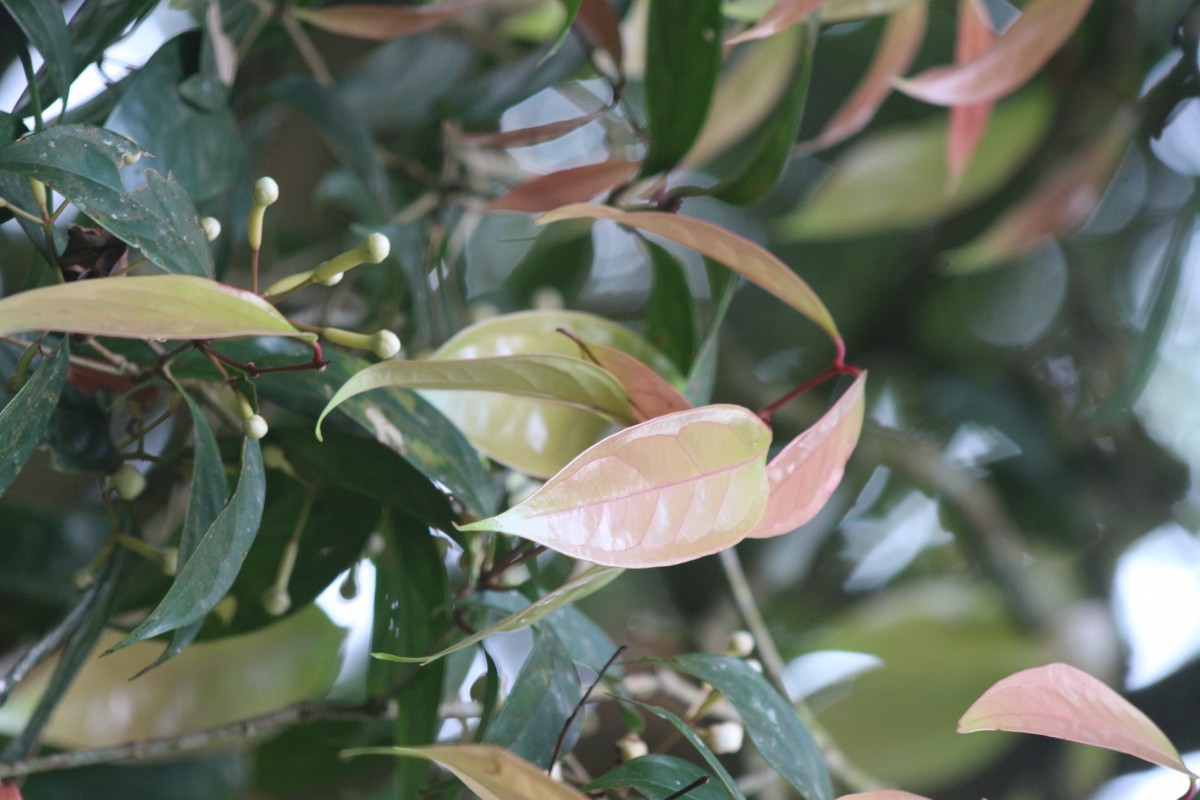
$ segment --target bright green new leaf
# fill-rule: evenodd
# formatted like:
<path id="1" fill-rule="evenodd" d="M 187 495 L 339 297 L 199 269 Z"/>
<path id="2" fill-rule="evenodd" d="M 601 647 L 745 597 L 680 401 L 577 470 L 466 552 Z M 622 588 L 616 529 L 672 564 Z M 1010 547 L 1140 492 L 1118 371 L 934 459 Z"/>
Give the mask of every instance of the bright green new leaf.
<path id="1" fill-rule="evenodd" d="M 139 339 L 208 339 L 249 336 L 289 336 L 313 339 L 313 334 L 299 332 L 271 305 L 253 293 L 200 277 L 179 275 L 158 275 L 85 280 L 34 289 L 0 299 L 0 334 L 45 331 L 57 331 Z"/>
<path id="2" fill-rule="evenodd" d="M 28 40 L 43 57 L 46 69 L 60 97 L 66 98 L 76 73 L 76 64 L 62 6 L 57 3 L 49 3 L 36 0 L 4 0 L 0 4 L 7 10 Z"/>
<path id="3" fill-rule="evenodd" d="M 815 292 L 790 268 L 764 248 L 721 227 L 701 220 L 663 212 L 628 212 L 606 206 L 587 204 L 574 204 L 538 217 L 538 224 L 587 217 L 614 221 L 620 224 L 660 236 L 691 248 L 733 270 L 794 308 L 818 325 L 836 342 L 840 341 L 840 336 L 831 315 Z"/>
<path id="4" fill-rule="evenodd" d="M 794 439 L 768 464 L 767 474 L 770 490 L 767 507 L 758 523 L 748 536 L 758 538 L 770 537 L 790 532 L 812 519 L 824 506 L 841 481 L 845 467 L 857 443 L 861 431 L 865 409 L 864 389 L 866 376 L 864 372 L 819 421 Z"/>
<path id="5" fill-rule="evenodd" d="M 17 393 L 0 411 L 0 495 L 4 494 L 41 441 L 57 405 L 68 370 L 70 351 L 65 337 L 41 363 Z"/>
<path id="6" fill-rule="evenodd" d="M 328 413 L 350 397 L 375 389 L 388 387 L 495 392 L 537 398 L 566 404 L 601 414 L 617 422 L 633 422 L 635 417 L 624 391 L 615 378 L 600 368 L 579 360 L 555 355 L 515 355 L 463 360 L 391 361 L 379 363 L 358 372 L 333 396 L 317 420 L 318 437 L 322 420 Z"/>
<path id="7" fill-rule="evenodd" d="M 612 566 L 643 568 L 675 564 L 714 553 L 738 543 L 757 522 L 766 504 L 765 456 L 772 435 L 757 415 L 740 406 L 712 405 L 671 414 L 622 430 L 586 450 L 523 502 L 495 517 L 463 526 L 461 530 L 498 531 L 530 539 L 572 557 Z"/>
<path id="8" fill-rule="evenodd" d="M 964 64 L 931 68 L 910 79 L 896 80 L 895 84 L 903 92 L 930 103 L 949 106 L 994 100 L 1015 91 L 1035 75 L 1064 43 L 1082 20 L 1091 4 L 1091 0 L 1034 0 L 1025 6 L 1019 18 L 981 55 Z"/>
<path id="9" fill-rule="evenodd" d="M 422 747 L 360 748 L 344 751 L 343 756 L 348 757 L 368 754 L 405 756 L 435 761 L 457 776 L 468 788 L 483 800 L 589 800 L 582 793 L 566 784 L 552 779 L 542 770 L 502 748 L 486 744 L 445 744 Z"/>
<path id="10" fill-rule="evenodd" d="M 481 630 L 447 648 L 429 655 L 412 657 L 381 653 L 371 653 L 374 657 L 386 660 L 408 663 L 428 663 L 481 642 L 492 633 L 521 630 L 543 619 L 561 607 L 573 603 L 598 591 L 619 576 L 624 570 L 600 566 L 593 566 L 528 606 Z"/>
<path id="11" fill-rule="evenodd" d="M 1068 664 L 1054 663 L 1045 666 L 1024 670 L 1001 680 L 985 692 L 958 721 L 958 733 L 992 730 L 1037 734 L 1114 750 L 1175 770 L 1195 780 L 1198 776 L 1186 767 L 1175 747 L 1161 730 L 1139 710 L 1102 682 Z"/>

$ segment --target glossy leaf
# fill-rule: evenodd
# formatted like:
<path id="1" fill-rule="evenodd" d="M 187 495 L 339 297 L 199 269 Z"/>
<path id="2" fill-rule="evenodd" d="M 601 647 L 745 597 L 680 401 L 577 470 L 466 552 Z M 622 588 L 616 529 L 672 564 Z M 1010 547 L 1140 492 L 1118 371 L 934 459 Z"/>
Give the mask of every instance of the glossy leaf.
<path id="1" fill-rule="evenodd" d="M 149 169 L 145 171 L 146 184 L 130 190 L 126 188 L 119 169 L 124 156 L 136 156 L 142 151 L 135 143 L 104 129 L 83 125 L 63 124 L 32 134 L 0 149 L 0 170 L 38 179 L 67 198 L 104 228 L 138 249 L 151 261 L 170 273 L 212 277 L 214 268 L 208 241 L 191 200 L 178 182 Z"/>
<path id="2" fill-rule="evenodd" d="M 985 692 L 958 721 L 958 733 L 992 730 L 1037 734 L 1114 750 L 1178 771 L 1193 778 L 1197 777 L 1183 762 L 1174 746 L 1157 726 L 1139 710 L 1103 683 L 1084 672 L 1065 664 L 1056 663 L 1022 671 L 1001 680 Z"/>
<path id="3" fill-rule="evenodd" d="M 571 203 L 587 201 L 631 179 L 636 173 L 639 165 L 635 161 L 613 160 L 604 162 L 566 169 L 533 178 L 516 186 L 504 195 L 488 204 L 487 209 L 495 211 L 545 212 Z"/>
<path id="4" fill-rule="evenodd" d="M 15 479 L 41 441 L 57 405 L 67 374 L 69 363 L 69 345 L 65 336 L 34 371 L 25 384 L 0 411 L 0 496 L 4 493 Z"/>
<path id="5" fill-rule="evenodd" d="M 920 48 L 927 24 L 928 6 L 924 1 L 903 6 L 892 13 L 867 74 L 847 100 L 816 138 L 804 147 L 808 150 L 818 150 L 830 147 L 854 135 L 866 127 L 892 90 L 892 80 L 910 67 Z"/>
<path id="6" fill-rule="evenodd" d="M 649 175 L 670 170 L 685 156 L 700 132 L 708 111 L 721 61 L 720 35 L 722 23 L 719 0 L 658 0 L 650 6 L 647 28 L 645 76 L 646 111 L 650 143 L 640 174 Z"/>
<path id="7" fill-rule="evenodd" d="M 628 212 L 605 206 L 576 203 L 543 215 L 537 221 L 541 224 L 562 220 L 587 217 L 614 221 L 622 225 L 657 235 L 687 246 L 735 271 L 794 308 L 818 325 L 835 341 L 840 341 L 840 336 L 832 317 L 820 299 L 807 284 L 785 264 L 764 248 L 721 227 L 705 221 L 664 212 Z"/>
<path id="8" fill-rule="evenodd" d="M 3 0 L 2 5 L 10 14 L 29 42 L 42 55 L 46 69 L 59 96 L 66 98 L 77 71 L 67 26 L 61 6 L 55 3 L 47 3 L 36 0 Z"/>
<path id="9" fill-rule="evenodd" d="M 435 5 L 423 6 L 415 5 L 405 6 L 374 4 L 348 4 L 311 9 L 293 8 L 290 12 L 304 22 L 332 33 L 367 40 L 382 41 L 427 31 L 456 19 L 464 14 L 492 3 L 495 0 L 450 0 Z"/>
<path id="10" fill-rule="evenodd" d="M 1080 23 L 1091 4 L 1091 0 L 1032 0 L 1023 10 L 1019 18 L 983 53 L 965 64 L 931 68 L 910 79 L 896 80 L 896 86 L 903 92 L 930 103 L 951 106 L 995 100 L 1013 92 L 1034 76 L 1063 44 Z"/>
<path id="11" fill-rule="evenodd" d="M 628 398 L 630 407 L 636 421 L 643 422 L 664 415 L 693 408 L 691 404 L 668 382 L 636 358 L 616 349 L 579 340 L 578 344 L 585 359 L 595 364 L 610 374 L 620 383 Z"/>
<path id="12" fill-rule="evenodd" d="M 726 40 L 727 46 L 769 37 L 781 32 L 798 23 L 812 13 L 819 10 L 829 0 L 778 0 L 754 26 L 743 32 Z"/>
<path id="13" fill-rule="evenodd" d="M 521 630 L 545 618 L 562 607 L 578 601 L 602 589 L 619 576 L 624 570 L 600 566 L 593 566 L 526 607 L 442 650 L 425 656 L 405 656 L 386 653 L 371 653 L 376 658 L 397 662 L 426 664 L 479 643 L 493 633 Z"/>
<path id="14" fill-rule="evenodd" d="M 418 758 L 437 762 L 454 774 L 473 792 L 483 800 L 588 800 L 583 794 L 566 784 L 552 779 L 541 769 L 497 746 L 486 744 L 446 744 L 421 747 L 361 748 L 345 751 L 345 757 L 368 754 L 395 755 Z"/>
<path id="15" fill-rule="evenodd" d="M 641 241 L 650 258 L 653 274 L 650 293 L 646 303 L 645 322 L 645 335 L 647 340 L 671 359 L 675 366 L 684 372 L 690 368 L 696 349 L 696 325 L 694 317 L 694 301 L 684 268 L 671 253 L 659 245 L 648 240 Z"/>
<path id="16" fill-rule="evenodd" d="M 692 763 L 668 755 L 652 754 L 632 759 L 617 766 L 602 776 L 591 781 L 582 787 L 583 791 L 593 793 L 630 787 L 646 797 L 664 798 L 678 792 L 701 778 L 708 776 L 707 772 Z M 711 780 L 705 784 L 689 790 L 685 797 L 689 800 L 722 800 L 728 796 L 718 783 Z"/>
<path id="17" fill-rule="evenodd" d="M 709 766 L 718 784 L 731 800 L 745 800 L 735 781 L 716 756 L 689 725 L 677 715 L 663 708 L 644 703 L 634 702 L 634 705 L 658 717 L 674 727 L 695 749 Z"/>
<path id="18" fill-rule="evenodd" d="M 633 421 L 634 416 L 624 392 L 614 378 L 603 370 L 578 360 L 550 355 L 516 355 L 491 358 L 457 360 L 397 361 L 381 362 L 358 372 L 333 396 L 317 420 L 318 435 L 324 417 L 348 398 L 374 389 L 399 387 L 404 388 L 498 392 L 559 402 L 601 414 L 619 422 Z"/>
<path id="19" fill-rule="evenodd" d="M 189 560 L 182 566 L 166 595 L 153 612 L 127 636 L 111 648 L 111 652 L 160 634 L 185 627 L 203 619 L 229 591 L 256 536 L 263 511 L 265 496 L 265 480 L 260 446 L 257 441 L 246 439 L 243 443 L 240 477 L 228 504 L 211 525 Z"/>
<path id="20" fill-rule="evenodd" d="M 993 108 L 991 100 L 986 102 L 955 105 L 950 109 L 949 136 L 947 155 L 948 168 L 952 186 L 961 178 L 984 134 Z M 967 63 L 980 55 L 993 46 L 996 38 L 987 9 L 981 0 L 960 0 L 955 54 L 957 64 Z"/>
<path id="21" fill-rule="evenodd" d="M 841 481 L 846 464 L 856 445 L 861 431 L 865 409 L 864 389 L 866 376 L 864 372 L 819 421 L 794 439 L 768 464 L 767 473 L 770 490 L 767 506 L 760 521 L 748 535 L 757 538 L 771 537 L 792 531 L 811 520 L 824 506 Z"/>
<path id="22" fill-rule="evenodd" d="M 739 406 L 707 406 L 664 416 L 615 433 L 585 451 L 528 498 L 499 516 L 462 526 L 461 530 L 497 531 L 527 538 L 570 556 L 610 566 L 631 567 L 665 566 L 709 555 L 738 543 L 757 522 L 766 502 L 765 457 L 771 433 L 755 414 Z"/>
<path id="23" fill-rule="evenodd" d="M 910 793 L 905 791 L 888 789 L 882 789 L 840 796 L 837 800 L 929 800 L 928 798 Z"/>
<path id="24" fill-rule="evenodd" d="M 820 9 L 820 19 L 822 23 L 831 24 L 890 14 L 904 6 L 916 2 L 924 3 L 929 0 L 830 0 Z"/>
<path id="25" fill-rule="evenodd" d="M 741 659 L 703 654 L 686 654 L 676 658 L 672 663 L 675 668 L 704 681 L 720 692 L 734 706 L 751 740 L 761 756 L 807 800 L 833 800 L 833 790 L 822 752 L 807 729 L 801 724 L 791 704 L 770 685 L 764 676 Z"/>
<path id="26" fill-rule="evenodd" d="M 29 290 L 0 299 L 0 335 L 47 330 L 141 339 L 212 339 L 249 336 L 291 336 L 312 339 L 314 335 L 299 332 L 271 305 L 252 293 L 200 277 L 178 275 L 157 275 L 86 280 Z"/>

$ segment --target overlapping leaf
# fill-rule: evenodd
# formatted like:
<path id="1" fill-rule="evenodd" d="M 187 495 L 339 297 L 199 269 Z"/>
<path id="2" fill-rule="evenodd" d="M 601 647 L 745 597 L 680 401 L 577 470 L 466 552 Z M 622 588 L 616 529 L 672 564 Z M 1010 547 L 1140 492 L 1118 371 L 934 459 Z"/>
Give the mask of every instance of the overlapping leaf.
<path id="1" fill-rule="evenodd" d="M 571 203 L 584 202 L 631 179 L 637 173 L 638 163 L 624 160 L 612 160 L 594 164 L 569 168 L 537 177 L 521 183 L 488 205 L 489 210 L 504 210 L 530 212 L 545 212 Z"/>
<path id="2" fill-rule="evenodd" d="M 759 538 L 769 537 L 789 532 L 811 520 L 826 503 L 841 481 L 845 466 L 857 443 L 862 426 L 865 408 L 864 388 L 866 377 L 864 372 L 819 421 L 788 444 L 768 465 L 767 474 L 770 490 L 767 506 L 759 522 L 747 536 Z"/>
<path id="3" fill-rule="evenodd" d="M 200 277 L 180 275 L 159 275 L 85 280 L 34 289 L 0 299 L 0 335 L 36 331 L 57 331 L 142 339 L 207 339 L 252 336 L 290 336 L 312 339 L 313 335 L 298 331 L 271 305 L 252 293 Z"/>
<path id="4" fill-rule="evenodd" d="M 609 207 L 589 204 L 575 204 L 547 213 L 537 220 L 541 224 L 567 219 L 591 218 L 608 220 L 666 238 L 689 247 L 740 274 L 794 308 L 822 328 L 835 342 L 840 341 L 840 335 L 830 313 L 815 292 L 790 268 L 764 248 L 721 227 L 701 220 L 663 212 L 629 212 Z"/>
<path id="5" fill-rule="evenodd" d="M 70 350 L 65 336 L 16 394 L 0 411 L 0 496 L 5 492 L 40 443 L 57 405 L 68 370 Z"/>
<path id="6" fill-rule="evenodd" d="M 796 24 L 812 13 L 819 10 L 829 0 L 778 0 L 753 27 L 726 40 L 726 44 L 731 45 L 769 37 L 781 32 Z"/>
<path id="7" fill-rule="evenodd" d="M 611 566 L 646 567 L 670 565 L 717 552 L 739 542 L 758 521 L 766 502 L 765 456 L 771 432 L 754 413 L 738 406 L 714 405 L 671 414 L 622 430 L 584 451 L 529 498 L 496 517 L 463 526 L 462 530 L 490 530 L 521 536 L 571 556 Z"/>
<path id="8" fill-rule="evenodd" d="M 992 100 L 979 103 L 960 104 L 952 106 L 950 114 L 947 162 L 952 186 L 960 179 L 983 136 L 993 108 Z M 990 16 L 982 0 L 960 0 L 956 46 L 956 63 L 965 64 L 978 57 L 994 45 L 996 36 L 992 28 Z"/>
<path id="9" fill-rule="evenodd" d="M 691 404 L 670 383 L 637 359 L 617 349 L 577 340 L 584 357 L 612 375 L 621 385 L 628 397 L 630 407 L 636 420 L 642 422 L 667 414 L 692 408 Z"/>
<path id="10" fill-rule="evenodd" d="M 1078 669 L 1061 662 L 1022 671 L 1001 680 L 985 692 L 958 721 L 958 732 L 963 733 L 992 730 L 1037 734 L 1114 750 L 1175 770 L 1196 780 L 1197 776 L 1183 762 L 1174 746 L 1157 726 L 1139 710 L 1103 683 Z"/>

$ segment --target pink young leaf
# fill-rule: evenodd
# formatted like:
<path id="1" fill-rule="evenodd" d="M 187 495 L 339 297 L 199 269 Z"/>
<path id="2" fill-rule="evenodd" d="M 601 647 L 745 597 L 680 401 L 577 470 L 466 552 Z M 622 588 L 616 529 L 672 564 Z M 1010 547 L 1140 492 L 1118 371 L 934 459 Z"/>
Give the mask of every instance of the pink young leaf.
<path id="1" fill-rule="evenodd" d="M 734 45 L 749 41 L 767 38 L 783 31 L 802 20 L 807 16 L 823 7 L 828 0 L 778 0 L 754 26 L 726 40 L 726 45 Z"/>
<path id="2" fill-rule="evenodd" d="M 964 64 L 931 68 L 910 79 L 898 79 L 894 82 L 900 90 L 914 97 L 933 104 L 949 106 L 976 103 L 997 99 L 1010 93 L 1028 81 L 1065 42 L 1078 25 L 1091 4 L 1091 0 L 1032 0 L 1012 26 L 999 37 L 992 46 L 976 58 Z"/>
<path id="3" fill-rule="evenodd" d="M 420 6 L 416 5 L 348 4 L 311 9 L 294 8 L 290 11 L 302 21 L 332 33 L 374 41 L 384 41 L 429 30 L 451 21 L 468 12 L 493 2 L 493 0 L 451 0 L 436 5 Z"/>
<path id="4" fill-rule="evenodd" d="M 612 59 L 619 75 L 623 74 L 623 46 L 620 31 L 620 19 L 609 0 L 581 0 L 575 22 L 585 38 L 598 48 L 606 52 Z"/>
<path id="5" fill-rule="evenodd" d="M 840 796 L 837 800 L 929 800 L 928 798 L 910 793 L 906 791 L 887 789 L 876 790 Z"/>
<path id="6" fill-rule="evenodd" d="M 497 531 L 527 538 L 570 556 L 609 566 L 640 568 L 670 565 L 706 556 L 736 544 L 756 524 L 767 502 L 765 459 L 771 435 L 766 425 L 748 409 L 730 405 L 710 405 L 653 419 L 618 432 L 584 451 L 526 500 L 498 516 L 460 527 L 465 531 Z"/>
<path id="7" fill-rule="evenodd" d="M 448 122 L 444 123 L 444 131 L 448 137 L 474 146 L 483 147 L 515 148 L 532 146 L 557 139 L 594 121 L 602 116 L 612 108 L 611 104 L 581 116 L 513 130 L 478 133 L 465 132 Z"/>
<path id="8" fill-rule="evenodd" d="M 591 204 L 576 204 L 557 209 L 536 219 L 539 224 L 569 219 L 588 218 L 609 220 L 657 235 L 688 247 L 728 267 L 775 296 L 807 317 L 825 331 L 836 344 L 841 345 L 841 337 L 830 313 L 815 292 L 789 267 L 762 247 L 719 226 L 698 219 L 657 211 L 628 212 L 610 207 Z"/>
<path id="9" fill-rule="evenodd" d="M 919 49 L 926 28 L 928 8 L 925 2 L 916 2 L 900 7 L 892 13 L 870 69 L 852 95 L 813 141 L 804 145 L 804 149 L 813 151 L 827 148 L 844 140 L 860 131 L 869 123 L 892 89 L 892 80 L 909 68 Z"/>
<path id="10" fill-rule="evenodd" d="M 1134 119 L 1129 114 L 1120 114 L 1100 136 L 1067 162 L 1057 167 L 1038 183 L 1027 197 L 1006 213 L 976 240 L 948 254 L 947 267 L 950 272 L 964 273 L 982 270 L 1015 258 L 1036 248 L 1049 238 L 1067 233 L 1085 223 L 1097 206 L 1128 145 Z"/>
<path id="11" fill-rule="evenodd" d="M 983 136 L 994 105 L 993 100 L 984 102 L 956 105 L 951 108 L 950 114 L 947 155 L 947 163 L 952 186 L 956 186 Z M 978 57 L 994 45 L 996 38 L 987 9 L 981 0 L 960 0 L 956 45 L 956 63 L 965 64 Z"/>
<path id="12" fill-rule="evenodd" d="M 627 396 L 636 421 L 641 422 L 671 413 L 693 408 L 683 395 L 651 368 L 633 356 L 617 349 L 584 341 L 565 329 L 560 331 L 577 343 L 584 357 L 609 373 L 623 386 Z"/>
<path id="13" fill-rule="evenodd" d="M 959 721 L 958 732 L 963 733 L 990 730 L 1037 734 L 1100 747 L 1130 755 L 1196 777 L 1184 764 L 1176 749 L 1159 728 L 1139 710 L 1106 685 L 1084 672 L 1066 664 L 1056 663 L 1025 670 L 1001 680 L 985 692 L 967 711 Z"/>
<path id="14" fill-rule="evenodd" d="M 819 421 L 792 441 L 767 466 L 769 493 L 767 507 L 758 523 L 747 536 L 765 538 L 787 533 L 810 521 L 826 503 L 841 481 L 845 466 L 857 443 L 862 428 L 865 406 L 864 388 L 866 373 L 857 378 L 851 386 Z"/>
<path id="15" fill-rule="evenodd" d="M 0 800 L 22 800 L 22 796 L 20 791 L 16 784 L 5 782 L 0 782 Z"/>
<path id="16" fill-rule="evenodd" d="M 638 162 L 613 160 L 600 163 L 565 169 L 534 178 L 518 185 L 488 205 L 488 209 L 494 211 L 503 210 L 529 212 L 546 212 L 569 204 L 588 200 L 625 182 L 635 175 L 639 166 Z"/>

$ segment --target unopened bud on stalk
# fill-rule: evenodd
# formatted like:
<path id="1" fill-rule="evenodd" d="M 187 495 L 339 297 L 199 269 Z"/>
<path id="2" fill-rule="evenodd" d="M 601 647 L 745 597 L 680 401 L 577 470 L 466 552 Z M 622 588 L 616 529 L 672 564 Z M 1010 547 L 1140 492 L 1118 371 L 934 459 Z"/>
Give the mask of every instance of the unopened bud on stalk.
<path id="1" fill-rule="evenodd" d="M 131 501 L 136 499 L 146 489 L 146 477 L 131 464 L 126 463 L 121 465 L 116 471 L 109 475 L 107 481 L 108 485 L 122 500 Z"/>
<path id="2" fill-rule="evenodd" d="M 390 242 L 387 237 L 379 233 L 373 233 L 368 236 L 356 247 L 330 259 L 314 269 L 313 278 L 315 282 L 327 284 L 340 274 L 364 263 L 377 264 L 383 261 L 390 252 Z"/>
<path id="3" fill-rule="evenodd" d="M 616 744 L 620 760 L 622 763 L 647 755 L 649 752 L 646 742 L 636 733 L 629 733 L 617 740 Z"/>
<path id="4" fill-rule="evenodd" d="M 286 589 L 282 589 L 276 586 L 272 586 L 263 592 L 261 599 L 264 609 L 272 616 L 280 616 L 288 611 L 291 606 L 291 599 L 289 594 Z"/>
<path id="5" fill-rule="evenodd" d="M 718 755 L 736 753 L 741 749 L 744 737 L 744 729 L 741 723 L 729 721 L 714 724 L 699 732 L 700 738 L 708 745 L 712 752 Z"/>
<path id="6" fill-rule="evenodd" d="M 207 240 L 211 242 L 216 240 L 220 236 L 221 230 L 221 224 L 215 217 L 204 217 L 201 221 L 202 226 L 206 236 Z"/>
<path id="7" fill-rule="evenodd" d="M 373 334 L 362 334 L 335 328 L 325 328 L 320 331 L 321 335 L 330 341 L 343 346 L 359 349 L 370 350 L 383 359 L 390 358 L 400 352 L 401 346 L 399 338 L 389 330 L 380 330 Z"/>
<path id="8" fill-rule="evenodd" d="M 262 177 L 253 185 L 251 207 L 248 220 L 248 238 L 251 249 L 258 251 L 262 243 L 263 221 L 266 208 L 278 200 L 279 190 L 277 183 L 271 177 Z"/>
<path id="9" fill-rule="evenodd" d="M 753 652 L 755 645 L 754 637 L 749 631 L 743 630 L 739 630 L 733 632 L 730 636 L 726 650 L 727 655 L 739 658 L 744 658 L 748 656 Z"/>
<path id="10" fill-rule="evenodd" d="M 265 419 L 254 410 L 249 401 L 243 394 L 234 390 L 240 412 L 243 420 L 242 427 L 243 433 L 248 439 L 259 440 L 266 436 L 269 430 L 269 426 Z"/>
<path id="11" fill-rule="evenodd" d="M 162 560 L 161 565 L 164 576 L 173 577 L 177 574 L 178 566 L 178 549 L 174 547 L 171 547 L 162 549 Z"/>

